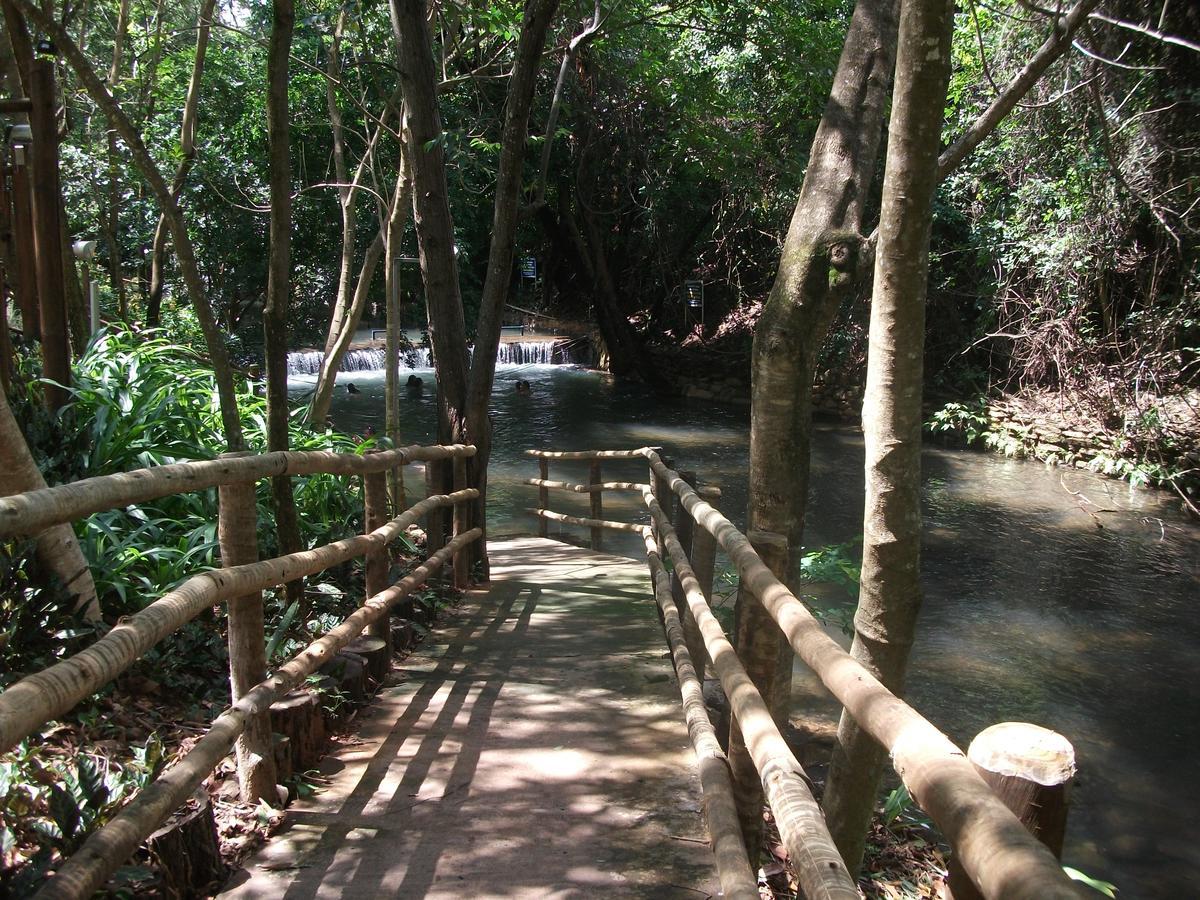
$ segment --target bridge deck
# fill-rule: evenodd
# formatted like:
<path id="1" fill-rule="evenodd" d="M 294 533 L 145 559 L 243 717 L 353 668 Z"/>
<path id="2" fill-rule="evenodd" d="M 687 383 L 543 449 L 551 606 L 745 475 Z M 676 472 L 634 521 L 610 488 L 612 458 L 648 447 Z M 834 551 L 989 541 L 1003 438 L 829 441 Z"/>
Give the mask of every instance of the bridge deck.
<path id="1" fill-rule="evenodd" d="M 694 898 L 716 895 L 717 887 L 699 811 L 700 795 L 671 667 L 660 632 L 644 564 L 537 538 L 517 538 L 489 543 L 493 579 L 489 590 L 473 591 L 401 668 L 402 680 L 361 713 L 358 741 L 325 759 L 329 788 L 289 810 L 289 825 L 232 882 L 226 896 L 237 898 L 554 898 L 597 897 Z"/>

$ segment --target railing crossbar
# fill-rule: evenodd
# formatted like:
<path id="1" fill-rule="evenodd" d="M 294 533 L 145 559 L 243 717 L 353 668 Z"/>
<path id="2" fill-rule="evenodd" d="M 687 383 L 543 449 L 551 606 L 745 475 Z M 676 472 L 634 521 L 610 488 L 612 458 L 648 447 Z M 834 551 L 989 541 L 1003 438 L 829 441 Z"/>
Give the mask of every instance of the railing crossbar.
<path id="1" fill-rule="evenodd" d="M 438 460 L 475 455 L 474 445 L 448 445 L 444 446 L 412 446 L 362 455 L 329 451 L 281 451 L 244 457 L 182 462 L 110 475 L 93 477 L 0 499 L 0 537 L 14 537 L 35 534 L 53 525 L 73 521 L 98 512 L 231 483 L 254 481 L 273 476 L 322 474 L 359 475 L 386 471 L 411 462 Z"/>
<path id="2" fill-rule="evenodd" d="M 665 465 L 654 450 L 644 451 L 654 472 L 667 481 L 698 525 L 706 529 L 724 549 L 743 580 L 782 630 L 794 650 L 866 732 L 890 753 L 894 767 L 911 794 L 947 838 L 972 880 L 986 897 L 1020 900 L 1055 900 L 1079 897 L 1077 890 L 1049 849 L 1039 842 L 992 791 L 953 742 L 914 709 L 899 698 L 828 636 L 805 606 L 779 581 L 732 523 L 707 503 L 674 471 Z"/>
<path id="3" fill-rule="evenodd" d="M 431 509 L 451 506 L 478 497 L 478 490 L 472 489 L 426 498 L 369 535 L 358 535 L 310 550 L 245 565 L 208 571 L 192 577 L 137 613 L 123 620 L 95 643 L 67 659 L 18 681 L 0 694 L 0 753 L 9 749 L 47 721 L 61 715 L 127 669 L 156 644 L 208 608 L 245 593 L 291 582 L 384 547 Z"/>
<path id="4" fill-rule="evenodd" d="M 532 507 L 525 510 L 529 513 L 545 520 L 596 528 L 602 528 L 613 530 L 640 533 L 645 526 L 631 523 L 574 516 L 560 513 L 545 509 Z"/>
<path id="5" fill-rule="evenodd" d="M 591 493 L 597 491 L 607 491 L 640 493 L 649 486 L 647 484 L 632 482 L 607 482 L 592 484 L 583 484 L 534 478 L 528 478 L 522 483 L 533 486 L 568 491 L 578 493 Z"/>
<path id="6" fill-rule="evenodd" d="M 457 552 L 482 536 L 482 529 L 476 528 L 457 536 L 415 570 L 394 585 L 366 601 L 343 622 L 313 642 L 223 712 L 193 748 L 135 798 L 113 820 L 89 837 L 35 896 L 35 900 L 71 900 L 91 896 L 173 810 L 179 807 L 228 753 L 250 717 L 264 713 L 274 703 L 362 633 L 367 626 L 387 615 L 391 607 L 426 582 L 427 578 Z"/>

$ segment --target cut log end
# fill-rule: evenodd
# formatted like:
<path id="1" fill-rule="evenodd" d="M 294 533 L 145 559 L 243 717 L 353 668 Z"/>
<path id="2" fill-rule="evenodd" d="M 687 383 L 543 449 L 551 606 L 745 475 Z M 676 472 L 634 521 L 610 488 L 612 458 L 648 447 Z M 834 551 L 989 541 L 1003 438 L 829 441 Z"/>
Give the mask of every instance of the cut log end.
<path id="1" fill-rule="evenodd" d="M 979 734 L 972 742 L 968 750 L 968 758 L 978 768 L 999 776 L 1019 778 L 1049 787 L 1065 784 L 1074 776 L 1076 770 L 1074 750 L 1069 741 L 1057 732 L 1029 723 L 1006 722 L 991 726 Z"/>

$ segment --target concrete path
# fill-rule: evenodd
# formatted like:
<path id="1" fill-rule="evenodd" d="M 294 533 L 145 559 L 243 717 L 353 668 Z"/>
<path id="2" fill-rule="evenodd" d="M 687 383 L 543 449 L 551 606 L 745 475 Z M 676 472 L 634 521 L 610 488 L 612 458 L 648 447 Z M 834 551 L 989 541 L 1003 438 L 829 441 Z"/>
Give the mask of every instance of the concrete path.
<path id="1" fill-rule="evenodd" d="M 473 591 L 401 669 L 402 681 L 360 714 L 358 745 L 344 747 L 324 762 L 332 782 L 322 793 L 289 809 L 287 826 L 232 880 L 225 896 L 233 898 L 598 898 L 703 898 L 717 895 L 717 886 L 700 812 L 700 795 L 674 677 L 659 627 L 645 565 L 538 538 L 517 538 L 489 544 L 493 578 L 489 591 Z"/>

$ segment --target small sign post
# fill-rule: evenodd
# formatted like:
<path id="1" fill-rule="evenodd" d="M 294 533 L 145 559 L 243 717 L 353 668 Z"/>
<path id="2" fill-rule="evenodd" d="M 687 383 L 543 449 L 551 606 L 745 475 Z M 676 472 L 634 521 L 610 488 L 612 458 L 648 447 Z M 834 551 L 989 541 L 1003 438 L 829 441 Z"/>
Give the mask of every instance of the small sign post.
<path id="1" fill-rule="evenodd" d="M 691 280 L 684 283 L 684 330 L 688 331 L 689 323 L 699 323 L 702 327 L 704 324 L 704 282 L 699 280 Z"/>
<path id="2" fill-rule="evenodd" d="M 529 256 L 521 259 L 520 271 L 522 279 L 536 279 L 537 275 L 537 262 L 536 257 Z"/>

